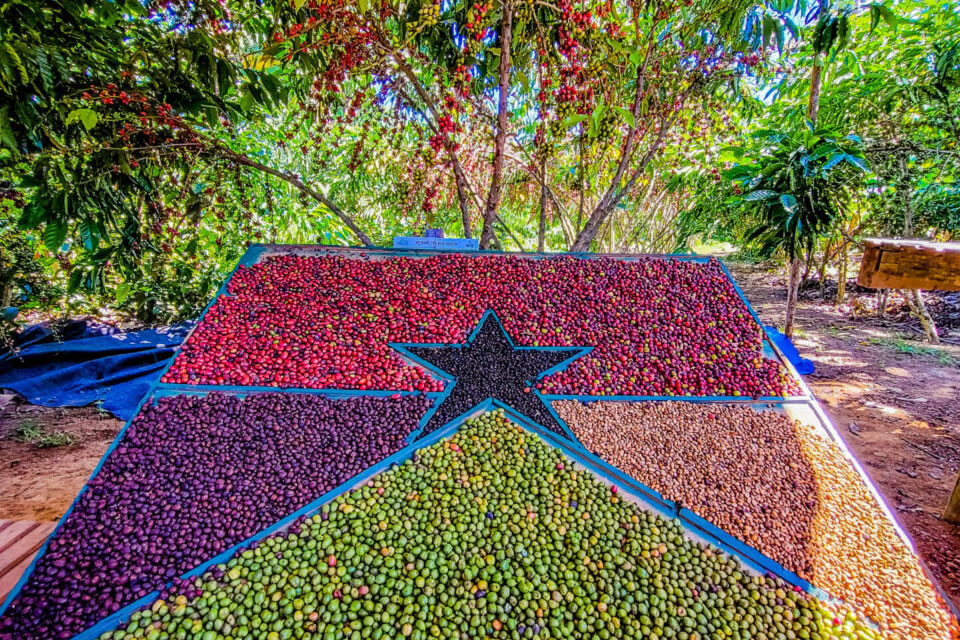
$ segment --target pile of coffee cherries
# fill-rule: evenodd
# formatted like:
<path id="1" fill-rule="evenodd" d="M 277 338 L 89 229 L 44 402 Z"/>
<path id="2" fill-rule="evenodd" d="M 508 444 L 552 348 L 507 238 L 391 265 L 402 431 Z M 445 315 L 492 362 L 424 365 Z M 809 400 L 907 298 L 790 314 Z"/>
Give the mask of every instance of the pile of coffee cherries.
<path id="1" fill-rule="evenodd" d="M 431 402 L 425 397 L 326 399 L 316 395 L 267 393 L 240 398 L 219 394 L 162 398 L 147 406 L 135 420 L 54 537 L 26 583 L 0 621 L 0 640 L 43 640 L 69 638 L 113 612 L 274 523 L 401 448 Z"/>
<path id="2" fill-rule="evenodd" d="M 403 360 L 389 343 L 463 343 L 485 310 L 494 309 L 514 343 L 524 346 L 591 346 L 594 351 L 562 370 L 536 383 L 543 394 L 785 396 L 799 391 L 783 366 L 763 355 L 763 334 L 717 261 L 701 263 L 671 259 L 588 259 L 568 256 L 534 259 L 504 255 L 365 258 L 339 255 L 281 255 L 238 270 L 229 284 L 229 295 L 219 298 L 181 351 L 163 382 L 182 384 L 245 385 L 276 387 L 440 391 L 444 385 L 421 368 Z"/>
<path id="3" fill-rule="evenodd" d="M 771 577 L 755 575 L 717 549 L 689 539 L 680 523 L 641 509 L 562 454 L 495 412 L 482 415 L 453 437 L 419 451 L 414 457 L 327 505 L 321 512 L 243 551 L 200 578 L 179 583 L 102 640 L 152 640 L 160 638 L 261 638 L 268 640 L 291 638 L 452 638 L 562 638 L 581 639 L 640 638 L 779 638 L 880 640 L 878 633 L 851 615 L 837 614 L 810 596 Z"/>

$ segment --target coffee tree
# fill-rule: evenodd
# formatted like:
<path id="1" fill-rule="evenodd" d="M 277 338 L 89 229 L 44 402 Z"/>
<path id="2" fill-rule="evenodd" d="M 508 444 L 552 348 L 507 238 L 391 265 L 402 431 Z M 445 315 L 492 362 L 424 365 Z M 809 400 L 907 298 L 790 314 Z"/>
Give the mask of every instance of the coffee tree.
<path id="1" fill-rule="evenodd" d="M 376 245 L 432 225 L 466 237 L 478 236 L 482 247 L 631 250 L 667 250 L 683 242 L 690 205 L 705 199 L 724 168 L 718 161 L 725 146 L 737 146 L 759 116 L 775 110 L 756 93 L 776 85 L 783 95 L 801 91 L 815 57 L 827 73 L 845 62 L 826 50 L 814 55 L 803 52 L 822 16 L 840 16 L 845 9 L 788 1 L 653 0 L 644 2 L 582 0 L 380 1 L 296 0 L 156 3 L 48 0 L 9 3 L 0 8 L 0 175 L 23 203 L 13 215 L 41 241 L 38 250 L 62 264 L 68 289 L 119 303 L 144 319 L 191 315 L 248 241 L 292 241 Z M 883 32 L 888 9 L 872 8 L 849 14 L 852 21 L 877 19 Z M 824 83 L 822 117 L 831 118 L 834 84 Z M 866 29 L 852 25 L 853 42 Z"/>

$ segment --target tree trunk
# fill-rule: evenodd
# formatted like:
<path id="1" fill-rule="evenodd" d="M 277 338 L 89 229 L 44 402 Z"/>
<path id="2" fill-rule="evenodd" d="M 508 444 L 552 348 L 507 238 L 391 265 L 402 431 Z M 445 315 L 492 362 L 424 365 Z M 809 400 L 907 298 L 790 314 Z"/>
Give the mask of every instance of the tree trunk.
<path id="1" fill-rule="evenodd" d="M 904 222 L 903 233 L 903 238 L 911 238 L 913 235 L 913 215 L 912 204 L 910 196 L 910 182 L 908 174 L 908 169 L 906 157 L 901 153 L 898 159 L 899 177 L 899 182 L 897 191 L 900 195 L 903 209 Z"/>
<path id="2" fill-rule="evenodd" d="M 624 252 L 628 247 L 632 246 L 633 240 L 638 236 L 641 231 L 639 224 L 640 219 L 654 220 L 665 197 L 668 193 L 666 189 L 662 190 L 652 205 L 647 205 L 652 196 L 656 183 L 658 172 L 654 171 L 649 183 L 648 188 L 642 200 L 642 205 L 635 208 L 634 214 L 627 222 L 624 229 L 617 252 Z"/>
<path id="3" fill-rule="evenodd" d="M 801 259 L 797 256 L 792 259 L 789 264 L 787 298 L 784 335 L 788 338 L 792 340 L 794 331 L 794 319 L 796 307 L 801 263 Z"/>
<path id="4" fill-rule="evenodd" d="M 921 290 L 906 290 L 901 292 L 912 312 L 918 317 L 925 332 L 928 342 L 932 344 L 940 344 L 939 335 L 934 321 L 927 308 Z M 905 238 L 913 237 L 913 216 L 912 203 L 910 197 L 910 184 L 906 156 L 901 154 L 898 159 L 899 178 L 898 191 L 900 195 L 903 209 L 904 225 L 903 234 Z"/>
<path id="5" fill-rule="evenodd" d="M 838 287 L 836 299 L 836 306 L 843 304 L 845 297 L 845 289 L 847 277 L 848 261 L 848 254 L 846 241 L 841 246 L 839 253 L 838 276 Z"/>
<path id="6" fill-rule="evenodd" d="M 603 221 L 619 199 L 618 194 L 620 183 L 628 168 L 633 155 L 634 139 L 640 121 L 640 113 L 645 87 L 645 74 L 650 57 L 656 42 L 655 34 L 656 30 L 651 27 L 648 37 L 647 49 L 642 63 L 637 69 L 635 93 L 632 113 L 634 124 L 628 130 L 623 142 L 620 159 L 609 186 L 591 215 L 584 229 L 580 230 L 578 222 L 577 236 L 570 246 L 570 251 L 588 251 Z M 641 171 L 646 166 L 647 160 L 642 163 Z"/>
<path id="7" fill-rule="evenodd" d="M 882 289 L 878 291 L 878 307 L 877 314 L 879 318 L 883 318 L 885 314 L 885 310 L 887 303 L 889 293 L 889 289 Z"/>
<path id="8" fill-rule="evenodd" d="M 822 75 L 822 70 L 820 64 L 819 54 L 815 53 L 811 71 L 810 86 L 806 116 L 810 123 L 815 126 L 818 114 Z M 798 284 L 796 274 L 799 270 L 799 262 L 795 257 L 790 266 L 790 276 L 788 284 L 788 290 L 785 329 L 785 335 L 792 340 Z M 824 260 L 821 267 L 820 291 L 822 300 L 825 271 L 828 258 L 825 251 Z"/>
<path id="9" fill-rule="evenodd" d="M 823 299 L 825 286 L 826 269 L 830 258 L 832 255 L 832 251 L 831 247 L 832 243 L 829 239 L 826 245 L 823 249 L 823 254 L 822 261 L 819 268 L 819 296 L 821 300 Z"/>
<path id="10" fill-rule="evenodd" d="M 503 219 L 498 214 L 495 218 L 495 222 L 497 222 L 500 224 L 517 246 L 519 251 L 525 252 L 522 241 L 517 237 Z M 494 234 L 494 241 L 498 240 L 497 239 L 496 234 Z"/>
<path id="11" fill-rule="evenodd" d="M 509 124 L 509 109 L 508 100 L 510 81 L 512 22 L 512 3 L 505 2 L 501 29 L 498 111 L 491 181 L 483 217 L 483 226 L 479 245 L 481 249 L 488 249 L 494 233 L 493 224 L 500 200 L 505 146 Z"/>
<path id="12" fill-rule="evenodd" d="M 2 294 L 0 294 L 0 307 L 4 308 L 9 307 L 12 299 L 13 288 L 12 283 L 8 282 L 3 284 L 2 289 Z"/>
<path id="13" fill-rule="evenodd" d="M 912 312 L 918 317 L 925 332 L 929 343 L 934 344 L 939 344 L 940 340 L 938 335 L 938 331 L 934 321 L 927 308 L 920 290 L 904 290 L 900 292 L 906 300 Z"/>
<path id="14" fill-rule="evenodd" d="M 621 190 L 618 180 L 614 182 L 591 213 L 584 227 L 579 233 L 570 250 L 582 252 L 589 251 L 592 242 L 605 220 L 624 196 L 631 191 L 639 178 L 645 170 L 663 142 L 665 135 L 676 119 L 678 112 L 662 122 L 656 139 L 647 152 L 641 159 L 637 168 Z"/>
<path id="15" fill-rule="evenodd" d="M 807 256 L 803 273 L 801 280 L 801 284 L 805 284 L 807 282 L 812 266 L 814 260 L 815 252 L 815 244 L 808 249 Z"/>
<path id="16" fill-rule="evenodd" d="M 526 168 L 527 173 L 536 180 L 539 184 L 546 192 L 552 205 L 552 209 L 556 218 L 560 223 L 561 231 L 564 237 L 564 243 L 568 246 L 572 243 L 571 238 L 572 234 L 568 228 L 569 222 L 566 217 L 564 208 L 547 182 L 545 173 L 541 175 Z"/>
<path id="17" fill-rule="evenodd" d="M 552 195 L 553 209 L 560 221 L 561 225 L 561 230 L 564 236 L 564 241 L 567 246 L 570 247 L 575 239 L 576 229 L 570 229 L 571 222 L 564 213 L 564 212 L 558 205 L 556 201 Z"/>
<path id="18" fill-rule="evenodd" d="M 820 64 L 819 54 L 816 53 L 811 71 L 810 86 L 810 90 L 808 98 L 808 104 L 806 118 L 814 125 L 816 124 L 819 108 L 819 99 L 821 90 L 822 76 L 822 68 Z"/>
<path id="19" fill-rule="evenodd" d="M 811 71 L 810 86 L 806 116 L 810 123 L 815 126 L 818 114 L 822 75 L 822 70 L 820 64 L 819 54 L 815 53 Z M 798 286 L 795 274 L 800 268 L 796 258 L 790 264 L 790 279 L 788 285 L 788 294 L 786 314 L 785 335 L 792 340 L 793 334 L 793 325 L 797 294 L 796 290 Z M 823 278 L 827 260 L 825 254 L 821 272 L 821 299 L 823 287 Z"/>
<path id="20" fill-rule="evenodd" d="M 537 248 L 537 252 L 544 252 L 545 248 L 545 238 L 546 216 L 548 201 L 548 192 L 546 180 L 546 156 L 545 154 L 541 161 L 540 169 L 541 183 L 540 205 Z"/>
<path id="21" fill-rule="evenodd" d="M 958 476 L 957 481 L 950 497 L 946 508 L 943 515 L 943 520 L 952 524 L 960 525 L 960 476 Z"/>
<path id="22" fill-rule="evenodd" d="M 469 200 L 468 189 L 465 176 L 458 161 L 453 164 L 459 206 L 461 212 L 461 216 L 464 238 L 472 238 L 469 210 Z"/>

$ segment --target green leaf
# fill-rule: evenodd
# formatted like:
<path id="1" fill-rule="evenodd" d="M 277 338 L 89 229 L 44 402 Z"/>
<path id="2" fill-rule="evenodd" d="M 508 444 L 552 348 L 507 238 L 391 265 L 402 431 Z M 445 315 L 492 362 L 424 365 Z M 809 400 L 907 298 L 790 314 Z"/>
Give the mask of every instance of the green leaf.
<path id="1" fill-rule="evenodd" d="M 80 117 L 81 121 L 85 128 L 89 131 L 94 128 L 98 120 L 98 115 L 96 111 L 85 109 Z"/>
<path id="2" fill-rule="evenodd" d="M 838 18 L 837 38 L 833 56 L 835 57 L 836 53 L 844 49 L 848 44 L 850 33 L 850 27 L 848 15 L 845 13 Z"/>
<path id="3" fill-rule="evenodd" d="M 577 114 L 567 118 L 562 122 L 562 126 L 564 129 L 568 129 L 580 123 L 589 119 L 588 115 L 581 114 Z"/>
<path id="4" fill-rule="evenodd" d="M 49 60 L 46 53 L 43 48 L 37 48 L 36 53 L 35 60 L 44 90 L 49 93 L 53 92 L 54 82 L 54 78 L 49 65 Z"/>
<path id="5" fill-rule="evenodd" d="M 778 194 L 776 192 L 769 190 L 756 190 L 747 194 L 742 198 L 746 201 L 759 201 L 769 199 L 777 196 Z"/>
<path id="6" fill-rule="evenodd" d="M 369 0 L 358 0 L 358 5 L 361 13 L 366 13 L 369 9 Z M 299 3 L 298 9 L 305 3 L 301 0 L 295 0 Z"/>
<path id="7" fill-rule="evenodd" d="M 683 176 L 678 173 L 671 178 L 666 187 L 666 190 L 671 193 L 675 193 L 678 187 L 682 184 L 683 180 Z"/>
<path id="8" fill-rule="evenodd" d="M 798 28 L 792 19 L 787 16 L 783 16 L 783 23 L 789 32 L 795 41 L 800 39 Z"/>
<path id="9" fill-rule="evenodd" d="M 729 146 L 721 148 L 718 159 L 721 162 L 739 162 L 743 159 L 744 152 L 743 148 L 736 146 Z"/>
<path id="10" fill-rule="evenodd" d="M 869 166 L 864 158 L 849 154 L 845 154 L 845 160 L 849 163 L 860 169 L 865 172 L 869 171 Z"/>
<path id="11" fill-rule="evenodd" d="M 521 84 L 522 88 L 525 93 L 529 93 L 530 89 L 530 83 L 528 75 L 525 73 L 517 73 L 517 78 Z"/>
<path id="12" fill-rule="evenodd" d="M 875 4 L 870 4 L 870 25 L 869 34 L 873 35 L 872 34 L 878 25 L 881 18 L 879 7 Z"/>
<path id="13" fill-rule="evenodd" d="M 0 110 L 0 142 L 11 151 L 15 158 L 19 155 L 18 146 L 10 125 L 9 116 L 9 105 L 4 105 Z"/>
<path id="14" fill-rule="evenodd" d="M 65 221 L 59 219 L 48 222 L 43 231 L 43 238 L 44 244 L 48 250 L 55 253 L 59 252 L 65 240 L 67 232 L 67 225 Z"/>
<path id="15" fill-rule="evenodd" d="M 878 10 L 881 16 L 888 25 L 896 32 L 898 24 L 898 18 L 886 4 L 880 3 L 878 6 Z"/>
<path id="16" fill-rule="evenodd" d="M 779 199 L 782 205 L 787 212 L 792 212 L 796 208 L 798 203 L 796 199 L 793 195 L 787 194 L 781 194 Z"/>
<path id="17" fill-rule="evenodd" d="M 117 302 L 121 306 L 129 296 L 131 292 L 131 286 L 127 283 L 123 282 L 118 284 L 115 290 L 115 294 Z"/>
<path id="18" fill-rule="evenodd" d="M 98 118 L 97 112 L 91 109 L 85 108 L 81 108 L 71 111 L 66 120 L 66 124 L 69 125 L 79 120 L 88 132 L 97 124 Z"/>
<path id="19" fill-rule="evenodd" d="M 74 268 L 70 275 L 68 283 L 68 293 L 72 293 L 78 290 L 79 287 L 83 278 L 83 270 L 78 268 Z"/>
<path id="20" fill-rule="evenodd" d="M 254 97 L 249 89 L 245 89 L 242 94 L 240 101 L 240 107 L 242 111 L 246 112 L 250 110 L 253 105 L 254 101 Z"/>
<path id="21" fill-rule="evenodd" d="M 627 124 L 631 128 L 635 127 L 635 119 L 633 113 L 629 110 L 625 108 L 617 106 L 618 107 L 613 107 L 615 111 L 617 111 Z"/>
<path id="22" fill-rule="evenodd" d="M 749 178 L 753 175 L 756 168 L 748 165 L 738 165 L 725 170 L 721 174 L 724 179 L 734 181 Z"/>
<path id="23" fill-rule="evenodd" d="M 96 250 L 99 245 L 99 233 L 95 225 L 88 220 L 82 220 L 78 226 L 80 237 L 85 249 L 89 251 Z"/>
<path id="24" fill-rule="evenodd" d="M 837 165 L 844 161 L 846 154 L 842 153 L 834 153 L 823 167 L 824 174 L 825 173 L 831 170 Z"/>
<path id="25" fill-rule="evenodd" d="M 775 27 L 773 19 L 771 16 L 764 14 L 762 21 L 762 40 L 764 47 L 768 46 L 770 42 L 770 36 L 774 31 Z"/>
<path id="26" fill-rule="evenodd" d="M 48 199 L 36 194 L 24 209 L 18 222 L 18 226 L 25 229 L 34 228 L 40 225 L 46 216 L 49 203 Z"/>
<path id="27" fill-rule="evenodd" d="M 606 105 L 598 104 L 591 115 L 588 134 L 588 137 L 592 139 L 598 135 L 600 127 L 600 123 L 607 109 Z"/>

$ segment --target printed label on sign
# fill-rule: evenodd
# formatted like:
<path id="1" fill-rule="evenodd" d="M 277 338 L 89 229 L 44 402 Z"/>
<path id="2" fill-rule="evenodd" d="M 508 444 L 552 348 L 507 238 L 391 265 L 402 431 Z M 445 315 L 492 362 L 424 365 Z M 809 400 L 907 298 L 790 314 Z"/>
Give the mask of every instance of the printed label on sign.
<path id="1" fill-rule="evenodd" d="M 412 249 L 434 249 L 464 251 L 478 250 L 478 239 L 428 237 L 394 237 L 393 242 L 393 248 Z"/>

